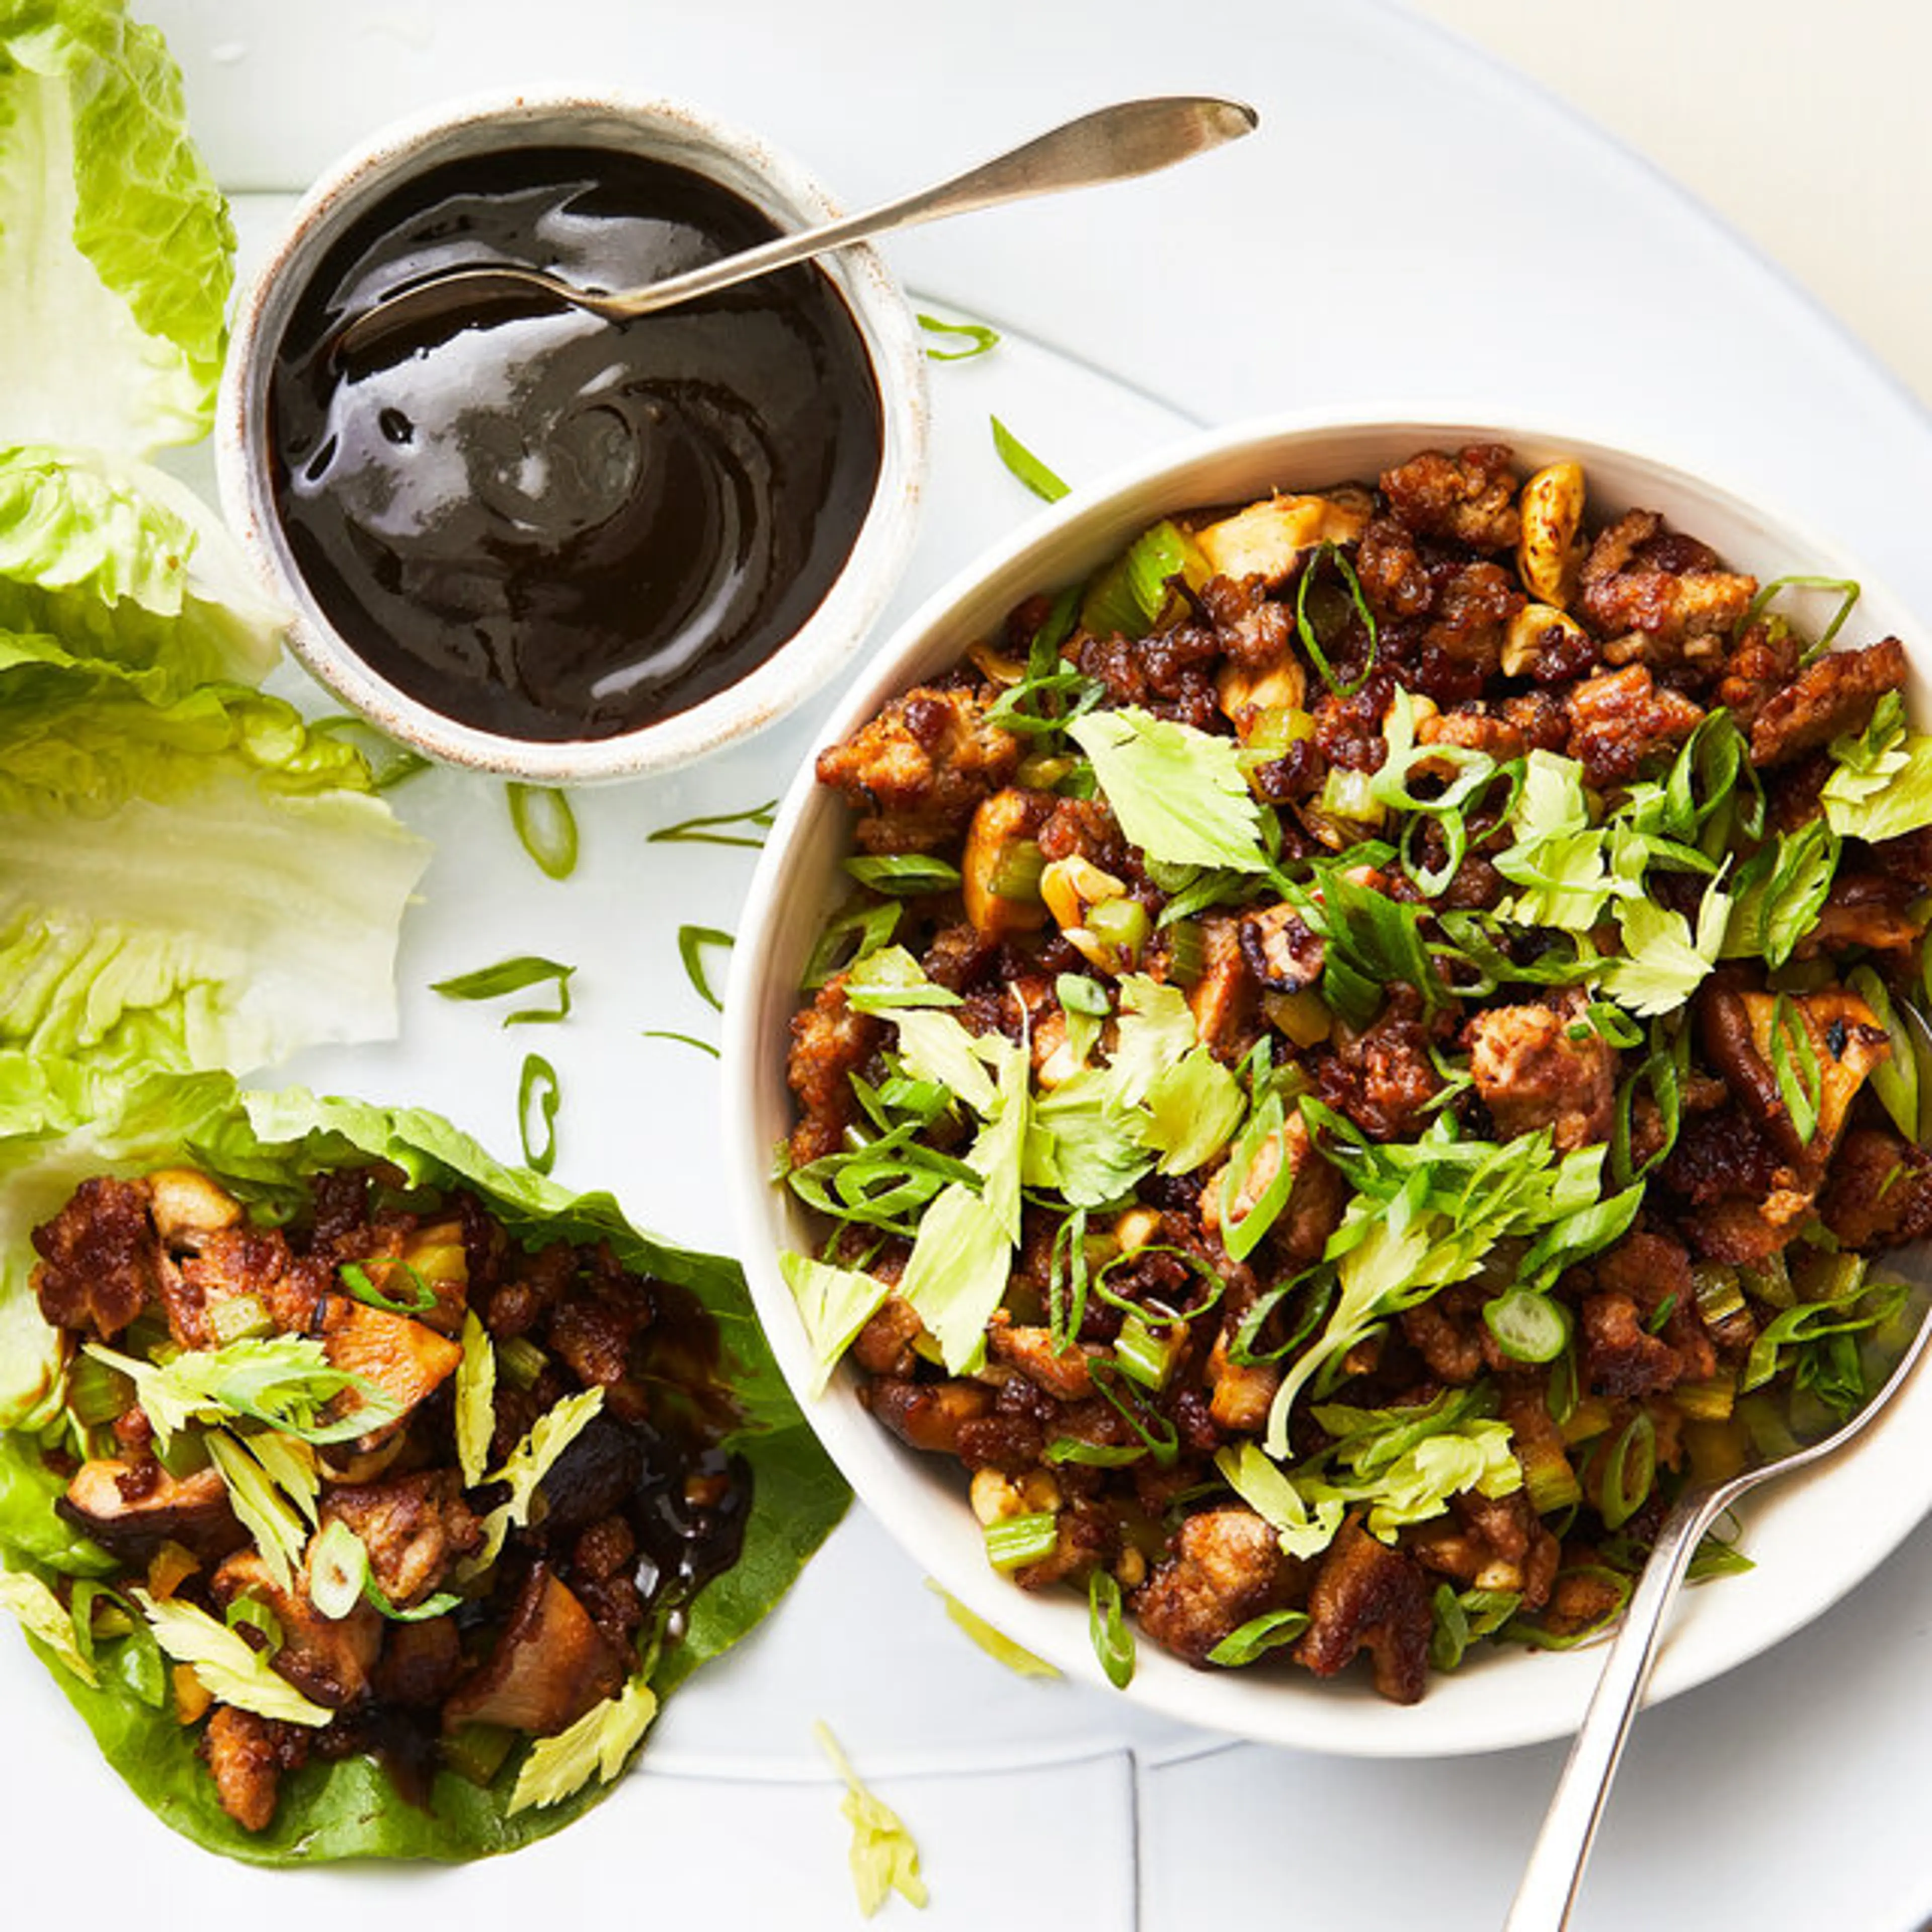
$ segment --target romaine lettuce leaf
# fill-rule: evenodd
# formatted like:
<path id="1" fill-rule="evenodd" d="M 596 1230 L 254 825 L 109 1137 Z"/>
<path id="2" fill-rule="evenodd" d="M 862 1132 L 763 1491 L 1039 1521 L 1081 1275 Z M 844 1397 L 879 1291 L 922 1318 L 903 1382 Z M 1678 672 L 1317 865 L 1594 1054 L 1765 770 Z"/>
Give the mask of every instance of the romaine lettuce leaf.
<path id="1" fill-rule="evenodd" d="M 259 1190 L 297 1189 L 312 1172 L 373 1158 L 392 1161 L 412 1183 L 472 1187 L 512 1232 L 533 1241 L 608 1241 L 623 1264 L 680 1284 L 698 1298 L 716 1324 L 741 1424 L 724 1445 L 750 1464 L 752 1497 L 740 1561 L 704 1587 L 691 1605 L 683 1636 L 662 1654 L 649 1682 L 659 1700 L 748 1630 L 772 1607 L 844 1512 L 849 1492 L 796 1411 L 756 1321 L 740 1271 L 730 1261 L 672 1248 L 634 1231 L 610 1196 L 575 1196 L 538 1175 L 505 1166 L 438 1115 L 290 1091 L 242 1095 L 225 1076 L 153 1076 L 130 1090 L 128 1113 L 62 1132 L 62 1083 L 56 1067 L 38 1088 L 0 1076 L 0 1257 L 8 1291 L 39 1320 L 25 1282 L 28 1232 L 84 1174 L 190 1160 L 234 1182 Z M 220 1808 L 191 1729 L 142 1696 L 128 1639 L 100 1647 L 100 1688 L 92 1690 L 50 1664 L 110 1763 L 164 1822 L 206 1848 L 270 1866 L 362 1857 L 457 1861 L 514 1849 L 554 1832 L 597 1802 L 610 1787 L 596 1782 L 551 1808 L 509 1811 L 524 1751 L 513 1752 L 487 1789 L 446 1772 L 437 1776 L 429 1810 L 400 1800 L 386 1772 L 368 1757 L 309 1766 L 285 1779 L 274 1824 L 259 1835 L 243 1832 Z M 0 1556 L 75 1576 L 100 1574 L 102 1555 L 54 1518 L 47 1476 L 18 1435 L 0 1438 Z M 0 1342 L 0 1387 L 20 1368 L 9 1339 Z"/>
<path id="2" fill-rule="evenodd" d="M 20 662 L 0 682 L 0 1048 L 86 1059 L 97 1082 L 145 1070 L 268 1065 L 308 1043 L 380 1037 L 394 1028 L 394 954 L 402 913 L 429 854 L 374 796 L 360 754 L 334 740 L 310 734 L 292 707 L 260 694 L 211 686 L 164 704 L 142 696 L 137 674 Z"/>
<path id="3" fill-rule="evenodd" d="M 158 30 L 130 21 L 119 0 L 35 0 L 8 6 L 0 17 L 0 421 L 9 440 L 68 443 L 137 454 L 196 439 L 208 428 L 225 343 L 225 306 L 232 277 L 234 232 L 225 202 L 188 136 L 180 76 Z"/>
<path id="4" fill-rule="evenodd" d="M 262 596 L 234 540 L 212 510 L 177 480 L 149 466 L 84 452 L 31 446 L 0 450 L 0 670 L 20 662 L 82 663 L 96 660 L 151 674 L 143 687 L 158 698 L 182 694 L 200 683 L 227 680 L 255 682 L 274 662 L 286 613 Z"/>

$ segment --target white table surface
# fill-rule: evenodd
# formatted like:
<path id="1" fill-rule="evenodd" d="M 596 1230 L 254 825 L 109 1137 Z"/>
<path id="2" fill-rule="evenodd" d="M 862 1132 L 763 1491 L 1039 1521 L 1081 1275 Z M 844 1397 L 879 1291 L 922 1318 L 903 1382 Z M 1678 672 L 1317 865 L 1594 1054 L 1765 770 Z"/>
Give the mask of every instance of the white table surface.
<path id="1" fill-rule="evenodd" d="M 473 87 L 585 80 L 683 95 L 766 130 L 857 204 L 1112 95 L 1188 88 L 1243 93 L 1264 110 L 1262 136 L 1164 180 L 906 236 L 890 252 L 915 290 L 1011 332 L 995 357 L 935 370 L 935 469 L 928 520 L 896 615 L 1029 512 L 984 440 L 993 409 L 1076 482 L 1190 424 L 1317 402 L 1549 422 L 1642 442 L 1792 512 L 1931 610 L 1932 434 L 1908 397 L 1808 299 L 1665 182 L 1492 63 L 1391 7 L 1207 0 L 1181 10 L 1119 0 L 912 8 L 880 0 L 770 1 L 511 0 L 146 0 L 184 62 L 196 129 L 256 250 L 295 186 L 387 117 Z M 1139 1718 L 1111 1697 L 1012 1678 L 956 1636 L 910 1565 L 856 1514 L 770 1627 L 674 1701 L 636 1778 L 580 1826 L 510 1861 L 436 1876 L 257 1873 L 209 1865 L 126 1800 L 17 1642 L 0 1640 L 0 1707 L 20 1747 L 0 1754 L 0 1822 L 10 1925 L 73 1907 L 111 1842 L 115 1895 L 224 1912 L 351 1913 L 370 1932 L 446 1914 L 485 1932 L 611 1906 L 703 1926 L 852 1924 L 835 1792 L 806 1736 L 823 1715 L 919 1834 L 934 1896 L 925 1923 L 1183 1929 L 1224 1922 L 1480 1928 L 1498 1923 L 1562 1755 L 1556 1745 L 1454 1762 L 1361 1763 L 1239 1745 Z M 695 1244 L 729 1246 L 710 1152 L 716 1114 L 712 1064 L 638 1030 L 710 1025 L 675 963 L 674 924 L 734 925 L 748 856 L 643 844 L 650 826 L 771 796 L 798 762 L 823 707 L 695 772 L 586 800 L 583 874 L 562 887 L 534 878 L 482 782 L 437 773 L 396 796 L 440 850 L 404 942 L 404 1042 L 306 1060 L 302 1077 L 441 1106 L 502 1149 L 521 1045 L 424 992 L 429 980 L 529 946 L 583 962 L 578 1014 L 555 1042 L 566 1096 L 560 1177 L 618 1187 L 639 1218 Z M 1932 1762 L 1932 1532 L 1923 1528 L 1848 1601 L 1772 1654 L 1647 1716 L 1639 1730 L 1577 1922 L 1587 1928 L 1706 1925 L 1905 1932 L 1932 1913 L 1932 1868 L 1918 1819 Z"/>

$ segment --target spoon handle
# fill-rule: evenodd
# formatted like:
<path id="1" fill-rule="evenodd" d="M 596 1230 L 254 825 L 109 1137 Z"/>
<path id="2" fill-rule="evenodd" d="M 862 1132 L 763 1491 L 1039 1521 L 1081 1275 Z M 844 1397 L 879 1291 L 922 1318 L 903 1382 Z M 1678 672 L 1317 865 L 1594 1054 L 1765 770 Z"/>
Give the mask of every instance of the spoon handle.
<path id="1" fill-rule="evenodd" d="M 1080 117 L 946 181 L 835 222 L 786 236 L 631 293 L 599 298 L 597 307 L 613 317 L 631 317 L 713 292 L 883 232 L 1036 196 L 1100 184 L 1154 172 L 1252 130 L 1258 118 L 1247 106 L 1214 97 L 1154 97 L 1115 104 Z"/>
<path id="2" fill-rule="evenodd" d="M 1506 1921 L 1504 1932 L 1560 1932 L 1568 1922 L 1608 1797 L 1610 1786 L 1655 1661 L 1664 1620 L 1702 1536 L 1736 1493 L 1736 1484 L 1691 1486 L 1666 1516 L 1606 1656 L 1600 1677 L 1576 1736 Z"/>

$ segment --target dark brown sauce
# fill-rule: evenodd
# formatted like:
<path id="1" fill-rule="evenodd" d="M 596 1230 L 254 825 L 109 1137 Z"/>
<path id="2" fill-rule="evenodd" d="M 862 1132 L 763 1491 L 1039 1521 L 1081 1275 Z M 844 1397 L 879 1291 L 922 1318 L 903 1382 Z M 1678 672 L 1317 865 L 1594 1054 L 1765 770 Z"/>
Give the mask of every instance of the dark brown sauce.
<path id="1" fill-rule="evenodd" d="M 271 392 L 271 465 L 279 513 L 302 574 L 335 628 L 380 676 L 452 720 L 526 740 L 610 737 L 688 709 L 755 669 L 812 614 L 849 554 L 876 486 L 882 447 L 880 404 L 859 332 L 830 280 L 813 266 L 790 269 L 659 315 L 616 326 L 579 313 L 494 305 L 368 365 L 343 364 L 332 348 L 341 322 L 398 287 L 456 264 L 508 262 L 545 269 L 578 285 L 611 289 L 648 283 L 758 244 L 777 232 L 761 213 L 701 176 L 607 149 L 518 149 L 431 170 L 374 207 L 330 250 L 280 343 Z"/>

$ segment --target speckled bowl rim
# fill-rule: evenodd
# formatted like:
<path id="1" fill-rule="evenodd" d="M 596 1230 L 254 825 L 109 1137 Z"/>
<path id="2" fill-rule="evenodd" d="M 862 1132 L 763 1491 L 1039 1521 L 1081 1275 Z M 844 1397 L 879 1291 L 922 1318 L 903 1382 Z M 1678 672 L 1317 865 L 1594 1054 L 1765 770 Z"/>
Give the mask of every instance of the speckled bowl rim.
<path id="1" fill-rule="evenodd" d="M 447 718 L 374 673 L 332 627 L 296 568 L 272 500 L 265 422 L 271 364 L 296 297 L 337 236 L 363 208 L 424 167 L 464 152 L 470 130 L 495 125 L 519 145 L 599 145 L 618 130 L 644 136 L 632 149 L 700 166 L 788 226 L 834 220 L 844 212 L 803 166 L 752 132 L 686 103 L 620 90 L 496 91 L 466 96 L 390 124 L 326 172 L 301 201 L 268 258 L 239 297 L 218 400 L 214 437 L 220 501 L 265 590 L 294 612 L 288 640 L 296 656 L 322 683 L 384 734 L 441 761 L 538 784 L 578 784 L 630 778 L 688 764 L 764 730 L 819 689 L 847 663 L 869 633 L 909 561 L 925 492 L 930 424 L 926 358 L 911 306 L 878 251 L 862 244 L 821 259 L 860 329 L 878 386 L 883 435 L 879 478 L 850 555 L 818 607 L 787 642 L 756 670 L 686 711 L 619 736 L 550 742 L 515 739 Z"/>
<path id="2" fill-rule="evenodd" d="M 1187 506 L 1242 502 L 1270 488 L 1316 488 L 1364 476 L 1422 448 L 1500 440 L 1526 466 L 1574 455 L 1592 481 L 1637 477 L 1652 505 L 1744 567 L 1810 571 L 1862 584 L 1854 642 L 1892 630 L 1910 641 L 1928 632 L 1893 592 L 1754 488 L 1717 476 L 1711 464 L 1634 446 L 1611 424 L 1519 424 L 1396 403 L 1270 416 L 1190 436 L 1061 500 L 936 591 L 876 652 L 821 728 L 819 747 L 845 739 L 889 697 L 950 664 L 1026 594 L 1084 574 L 1157 517 Z M 905 1448 L 862 1408 L 849 1363 L 814 1397 L 810 1349 L 776 1258 L 781 1246 L 812 1246 L 802 1208 L 773 1180 L 772 1150 L 792 1119 L 784 1068 L 788 1022 L 812 935 L 849 888 L 837 861 L 850 842 L 850 814 L 840 800 L 815 785 L 808 756 L 782 802 L 752 883 L 734 954 L 724 1022 L 723 1155 L 742 1262 L 762 1324 L 806 1416 L 866 1507 L 928 1575 L 988 1622 L 1076 1678 L 1105 1686 L 1088 1638 L 1087 1605 L 1073 1592 L 1024 1592 L 989 1568 L 954 1464 Z M 1675 1612 L 1646 1701 L 1674 1696 L 1755 1658 L 1822 1613 L 1867 1577 L 1932 1509 L 1932 1372 L 1924 1374 L 1841 1456 L 1757 1492 L 1739 1510 L 1756 1570 L 1690 1591 Z M 1601 1651 L 1485 1652 L 1434 1682 L 1418 1706 L 1398 1708 L 1376 1696 L 1361 1668 L 1326 1684 L 1306 1676 L 1196 1670 L 1143 1640 L 1128 1699 L 1165 1717 L 1259 1742 L 1363 1758 L 1418 1758 L 1473 1754 L 1541 1742 L 1574 1730 L 1601 1670 Z M 1922 718 L 1930 692 L 1923 650 L 1913 653 L 1911 702 Z M 1612 514 L 1635 500 L 1622 481 L 1593 498 Z"/>

